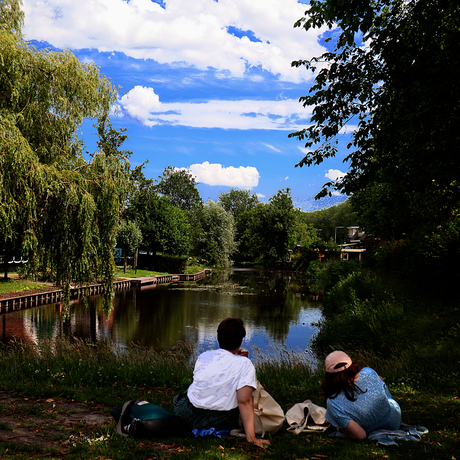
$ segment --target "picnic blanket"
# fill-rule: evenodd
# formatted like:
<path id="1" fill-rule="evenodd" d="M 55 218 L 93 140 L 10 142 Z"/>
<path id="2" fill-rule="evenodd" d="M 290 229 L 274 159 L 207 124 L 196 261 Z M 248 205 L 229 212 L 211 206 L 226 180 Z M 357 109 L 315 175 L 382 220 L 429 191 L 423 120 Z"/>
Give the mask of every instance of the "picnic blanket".
<path id="1" fill-rule="evenodd" d="M 199 429 L 194 429 L 190 432 L 196 437 L 201 437 L 203 438 L 211 436 L 215 437 L 222 438 L 230 434 L 230 430 L 216 430 L 216 429 L 212 427 L 213 428 L 197 430 Z"/>
<path id="2" fill-rule="evenodd" d="M 388 446 L 398 446 L 397 441 L 420 441 L 421 437 L 429 432 L 428 428 L 418 425 L 401 424 L 400 429 L 398 430 L 391 430 L 381 429 L 372 431 L 368 435 L 368 439 L 375 440 L 377 445 Z M 344 438 L 348 439 L 346 435 L 340 432 L 332 432 L 329 436 L 331 437 Z"/>

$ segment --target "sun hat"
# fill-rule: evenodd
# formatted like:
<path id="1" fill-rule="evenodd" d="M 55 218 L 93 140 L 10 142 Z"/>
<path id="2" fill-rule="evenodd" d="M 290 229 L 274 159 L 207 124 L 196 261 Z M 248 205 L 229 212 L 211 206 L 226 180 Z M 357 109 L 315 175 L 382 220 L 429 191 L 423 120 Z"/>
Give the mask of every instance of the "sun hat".
<path id="1" fill-rule="evenodd" d="M 348 368 L 352 364 L 352 360 L 345 352 L 337 350 L 331 353 L 326 357 L 325 364 L 326 368 L 326 372 L 331 373 L 337 373 L 342 371 Z"/>

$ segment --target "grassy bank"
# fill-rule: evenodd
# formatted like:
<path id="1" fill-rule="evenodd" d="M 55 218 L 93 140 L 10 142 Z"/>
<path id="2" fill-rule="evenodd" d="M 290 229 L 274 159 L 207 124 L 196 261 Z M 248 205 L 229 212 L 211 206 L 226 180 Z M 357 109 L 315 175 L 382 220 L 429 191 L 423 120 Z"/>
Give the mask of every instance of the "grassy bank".
<path id="1" fill-rule="evenodd" d="M 12 293 L 25 292 L 38 289 L 41 290 L 49 289 L 49 286 L 45 283 L 28 280 L 21 280 L 17 278 L 10 278 L 6 281 L 2 278 L 0 281 L 0 293 L 1 295 Z"/>
<path id="2" fill-rule="evenodd" d="M 91 345 L 76 341 L 60 340 L 56 344 L 42 343 L 39 347 L 18 343 L 1 346 L 0 361 L 0 389 L 14 391 L 17 397 L 26 398 L 31 404 L 18 426 L 0 426 L 0 430 L 10 430 L 11 441 L 0 443 L 0 459 L 56 458 L 77 459 L 175 458 L 194 459 L 212 458 L 245 459 L 361 459 L 378 458 L 401 459 L 454 459 L 459 451 L 459 397 L 453 388 L 424 389 L 421 385 L 418 389 L 409 381 L 390 385 L 393 395 L 401 404 L 405 422 L 426 425 L 431 431 L 422 441 L 401 443 L 399 448 L 379 448 L 371 441 L 355 442 L 332 439 L 325 434 L 293 435 L 283 429 L 273 437 L 272 445 L 263 451 L 236 438 L 218 439 L 197 439 L 189 435 L 167 439 L 136 440 L 124 438 L 115 433 L 115 424 L 110 419 L 109 411 L 119 406 L 126 400 L 143 398 L 172 411 L 171 401 L 174 394 L 186 388 L 191 381 L 193 356 L 197 351 L 184 344 L 164 353 L 135 347 L 125 351 L 115 350 L 107 343 Z M 324 405 L 318 388 L 323 370 L 311 371 L 308 365 L 287 349 L 279 362 L 254 352 L 258 378 L 281 405 L 285 411 L 295 403 L 310 399 L 317 404 Z M 14 442 L 14 433 L 39 416 L 61 419 L 72 416 L 71 411 L 60 413 L 52 408 L 61 400 L 77 402 L 84 401 L 94 406 L 96 412 L 106 414 L 109 420 L 94 427 L 85 426 L 60 433 L 60 448 L 19 444 Z M 10 404 L 0 404 L 2 415 L 9 412 Z M 360 360 L 365 360 L 367 356 L 359 356 Z"/>
<path id="3" fill-rule="evenodd" d="M 50 287 L 50 286 L 43 282 L 20 278 L 19 274 L 15 272 L 11 272 L 6 280 L 4 277 L 0 277 L 0 294 L 17 293 L 35 290 L 44 290 Z M 136 270 L 128 268 L 125 273 L 123 267 L 117 267 L 117 270 L 115 274 L 115 279 L 126 278 L 131 278 L 152 277 L 166 274 L 168 273 L 149 270 L 140 269 Z M 208 267 L 199 264 L 193 261 L 193 263 L 188 264 L 183 273 L 191 274 L 196 273 Z"/>
<path id="4" fill-rule="evenodd" d="M 458 389 L 460 380 L 460 302 L 446 301 L 442 295 L 442 287 L 434 294 L 432 286 L 414 287 L 400 280 L 381 275 L 352 264 L 350 273 L 343 273 L 333 280 L 332 287 L 327 288 L 323 304 L 323 312 L 324 316 L 319 333 L 315 339 L 314 348 L 319 356 L 324 356 L 333 349 L 341 348 L 353 355 L 358 352 L 366 363 L 378 369 L 390 383 L 395 384 L 401 381 L 411 382 L 418 388 L 435 390 L 440 387 Z"/>

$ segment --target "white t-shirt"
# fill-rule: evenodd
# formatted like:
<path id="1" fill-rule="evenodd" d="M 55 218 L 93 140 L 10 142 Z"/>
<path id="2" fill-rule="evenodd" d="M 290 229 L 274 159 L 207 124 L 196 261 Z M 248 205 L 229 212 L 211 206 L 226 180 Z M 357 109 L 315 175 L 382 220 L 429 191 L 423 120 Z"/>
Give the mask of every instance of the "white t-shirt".
<path id="1" fill-rule="evenodd" d="M 198 358 L 195 365 L 193 382 L 188 389 L 187 394 L 190 401 L 195 407 L 204 409 L 224 411 L 233 409 L 238 406 L 237 397 L 237 390 L 245 386 L 249 386 L 255 389 L 256 385 L 255 369 L 253 364 L 247 357 L 233 354 L 229 351 L 222 349 L 207 351 L 201 354 Z"/>

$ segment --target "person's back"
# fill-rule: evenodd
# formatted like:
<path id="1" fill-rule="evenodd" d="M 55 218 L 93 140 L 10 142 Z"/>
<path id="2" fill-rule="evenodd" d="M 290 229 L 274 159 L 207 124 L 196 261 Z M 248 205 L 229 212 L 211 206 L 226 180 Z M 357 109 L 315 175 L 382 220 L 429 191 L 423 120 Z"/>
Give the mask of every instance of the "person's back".
<path id="1" fill-rule="evenodd" d="M 368 433 L 379 428 L 392 429 L 399 429 L 400 423 L 400 418 L 394 416 L 390 401 L 391 396 L 385 384 L 373 369 L 366 367 L 361 370 L 358 374 L 358 379 L 355 384 L 360 388 L 361 392 L 355 393 L 356 401 L 349 401 L 343 392 L 342 392 L 334 398 L 327 399 L 327 413 L 326 418 L 335 426 L 342 427 L 346 427 L 350 419 L 356 422 Z"/>
<path id="2" fill-rule="evenodd" d="M 195 365 L 193 382 L 190 386 L 187 393 L 190 401 L 196 407 L 206 409 L 225 411 L 237 407 L 237 390 L 246 385 L 253 387 L 256 385 L 255 374 L 255 370 L 251 361 L 246 357 L 234 354 L 227 350 L 219 349 L 205 352 L 200 355 Z"/>
<path id="3" fill-rule="evenodd" d="M 401 422 L 401 410 L 396 401 L 392 399 L 391 395 L 383 381 L 374 370 L 368 367 L 360 370 L 359 366 L 345 353 L 341 351 L 334 351 L 325 358 L 326 372 L 322 387 L 326 400 L 327 407 L 326 418 L 332 425 L 352 439 L 363 439 L 372 431 L 379 429 L 388 429 L 392 430 L 399 429 Z"/>

